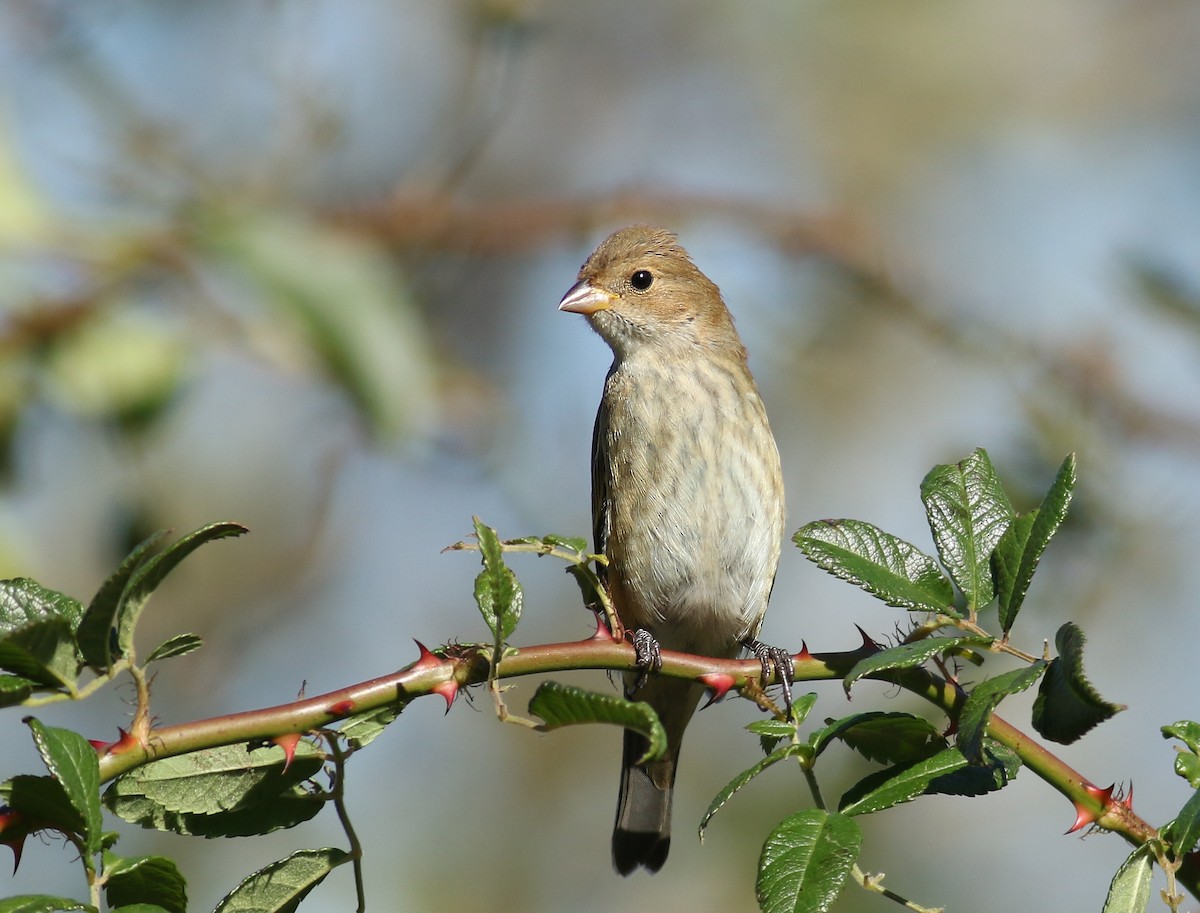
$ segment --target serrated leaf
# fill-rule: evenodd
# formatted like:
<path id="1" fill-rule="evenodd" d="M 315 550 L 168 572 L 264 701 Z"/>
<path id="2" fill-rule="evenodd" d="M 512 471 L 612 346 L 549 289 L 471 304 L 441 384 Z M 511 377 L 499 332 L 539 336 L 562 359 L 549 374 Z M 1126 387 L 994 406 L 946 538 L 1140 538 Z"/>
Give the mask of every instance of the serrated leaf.
<path id="1" fill-rule="evenodd" d="M 188 556 L 205 543 L 223 538 L 239 536 L 249 531 L 245 526 L 230 522 L 218 522 L 200 528 L 182 537 L 141 563 L 132 573 L 118 604 L 115 622 L 117 634 L 117 647 L 119 655 L 128 656 L 132 649 L 133 629 L 150 596 L 170 573 Z"/>
<path id="2" fill-rule="evenodd" d="M 1150 894 L 1152 879 L 1153 849 L 1149 843 L 1145 843 L 1135 849 L 1125 860 L 1114 875 L 1101 913 L 1141 913 L 1146 910 Z"/>
<path id="3" fill-rule="evenodd" d="M 538 688 L 529 704 L 529 711 L 544 720 L 541 731 L 551 731 L 565 726 L 586 723 L 601 723 L 614 724 L 637 732 L 647 739 L 649 746 L 646 754 L 637 763 L 663 758 L 667 748 L 666 734 L 654 710 L 645 702 L 631 701 L 611 695 L 601 694 L 554 682 L 545 682 Z"/>
<path id="4" fill-rule="evenodd" d="M 805 556 L 824 570 L 865 590 L 889 605 L 908 609 L 935 613 L 954 614 L 952 586 L 933 559 L 909 543 L 861 520 L 820 520 L 804 525 L 792 539 Z"/>
<path id="5" fill-rule="evenodd" d="M 88 911 L 88 913 L 96 913 L 96 908 L 75 900 L 47 895 L 20 895 L 6 898 L 0 898 L 0 913 L 71 913 L 71 911 Z"/>
<path id="6" fill-rule="evenodd" d="M 806 745 L 793 744 L 789 743 L 768 755 L 749 768 L 741 772 L 720 790 L 711 802 L 699 825 L 698 832 L 700 840 L 703 841 L 706 828 L 717 811 L 727 803 L 730 798 L 768 768 L 791 757 L 799 757 L 812 754 L 812 750 Z"/>
<path id="7" fill-rule="evenodd" d="M 1056 634 L 1055 642 L 1059 655 L 1051 662 L 1034 704 L 1032 722 L 1035 730 L 1045 738 L 1064 744 L 1070 744 L 1099 724 L 1125 709 L 1124 705 L 1114 704 L 1103 699 L 1085 677 L 1083 669 L 1083 649 L 1086 639 L 1081 629 L 1069 621 L 1061 626 Z"/>
<path id="8" fill-rule="evenodd" d="M 810 743 L 818 755 L 834 740 L 840 740 L 868 760 L 888 764 L 907 764 L 926 759 L 945 749 L 947 741 L 928 720 L 903 712 L 870 711 L 826 721 L 826 727 L 812 734 Z"/>
<path id="9" fill-rule="evenodd" d="M 1076 456 L 1072 453 L 1063 461 L 1048 492 L 1039 508 L 1025 515 L 1016 518 L 1000 540 L 993 555 L 992 566 L 998 600 L 999 620 L 1003 631 L 1007 633 L 1013 626 L 1044 550 L 1065 519 L 1076 482 Z"/>
<path id="10" fill-rule="evenodd" d="M 1046 670 L 1046 663 L 1040 660 L 1028 665 L 984 680 L 972 688 L 958 718 L 957 746 L 968 759 L 974 761 L 980 760 L 984 735 L 992 713 L 1005 697 L 1025 690 L 1032 686 Z"/>
<path id="11" fill-rule="evenodd" d="M 855 681 L 867 676 L 894 669 L 901 669 L 919 666 L 935 656 L 978 646 L 986 646 L 992 643 L 992 638 L 984 636 L 966 635 L 955 637 L 930 637 L 910 643 L 898 645 L 870 655 L 854 665 L 843 680 L 844 689 L 848 692 Z"/>
<path id="12" fill-rule="evenodd" d="M 760 857 L 756 887 L 756 893 L 762 913 L 823 913 L 829 909 L 841 892 L 860 853 L 862 835 L 857 823 L 846 816 L 817 809 L 808 809 L 787 817 L 767 838 Z"/>
<path id="13" fill-rule="evenodd" d="M 89 604 L 79 625 L 77 636 L 80 651 L 85 663 L 97 669 L 107 669 L 113 660 L 112 649 L 114 642 L 112 634 L 121 598 L 132 575 L 150 556 L 158 547 L 167 534 L 167 530 L 160 530 L 138 544 L 126 557 L 116 571 L 104 581 Z"/>
<path id="14" fill-rule="evenodd" d="M 300 850 L 283 859 L 269 865 L 249 876 L 221 900 L 213 913 L 292 913 L 303 899 L 335 868 L 351 860 L 351 855 L 335 847 L 316 850 Z"/>
<path id="15" fill-rule="evenodd" d="M 45 726 L 33 717 L 25 719 L 32 733 L 38 751 L 51 774 L 60 784 L 83 824 L 81 833 L 85 848 L 90 853 L 98 851 L 102 830 L 102 824 L 99 794 L 100 784 L 98 758 L 95 750 L 85 738 L 69 730 Z"/>
<path id="16" fill-rule="evenodd" d="M 1175 818 L 1161 829 L 1162 838 L 1171 846 L 1173 858 L 1181 859 L 1195 848 L 1200 836 L 1200 790 L 1197 790 L 1188 800 Z"/>
<path id="17" fill-rule="evenodd" d="M 150 653 L 146 660 L 147 665 L 154 662 L 186 655 L 199 649 L 203 646 L 203 639 L 196 634 L 185 633 L 170 638 Z"/>
<path id="18" fill-rule="evenodd" d="M 891 768 L 871 774 L 849 789 L 842 797 L 839 803 L 839 811 L 850 816 L 877 812 L 909 801 L 926 792 L 931 782 L 967 766 L 968 760 L 955 748 L 948 748 L 924 760 L 911 764 L 897 765 Z"/>
<path id="19" fill-rule="evenodd" d="M 323 805 L 323 796 L 304 783 L 322 768 L 324 756 L 307 742 L 300 741 L 291 764 L 285 769 L 281 753 L 273 747 L 247 751 L 245 745 L 227 746 L 156 761 L 121 776 L 104 793 L 105 805 L 122 819 L 148 828 L 209 837 L 258 834 L 293 826 L 314 816 Z"/>
<path id="20" fill-rule="evenodd" d="M 515 629 L 520 617 L 523 603 L 523 590 L 514 574 L 504 561 L 501 544 L 494 529 L 483 524 L 477 516 L 473 520 L 483 566 L 475 581 L 474 593 L 475 599 L 499 649 Z"/>
<path id="21" fill-rule="evenodd" d="M 122 857 L 107 856 L 105 868 L 107 877 L 106 896 L 110 908 L 125 908 L 137 904 L 151 904 L 169 913 L 187 913 L 186 882 L 173 860 L 159 856 Z"/>
<path id="22" fill-rule="evenodd" d="M 991 601 L 994 591 L 990 567 L 991 555 L 1012 520 L 1014 513 L 985 450 L 981 448 L 957 464 L 935 466 L 921 483 L 921 493 L 930 527 L 942 563 L 966 598 L 968 611 L 972 613 Z"/>
<path id="23" fill-rule="evenodd" d="M 403 709 L 402 704 L 390 704 L 390 705 L 352 716 L 343 721 L 338 730 L 339 735 L 344 738 L 353 751 L 363 748 L 380 735 L 400 714 Z"/>

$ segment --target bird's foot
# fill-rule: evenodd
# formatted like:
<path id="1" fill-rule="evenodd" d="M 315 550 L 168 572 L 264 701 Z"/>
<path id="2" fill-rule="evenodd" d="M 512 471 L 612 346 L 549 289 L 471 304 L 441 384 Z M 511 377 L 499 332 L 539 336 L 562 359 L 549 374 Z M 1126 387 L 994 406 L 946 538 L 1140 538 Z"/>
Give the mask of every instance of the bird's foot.
<path id="1" fill-rule="evenodd" d="M 747 649 L 759 660 L 762 670 L 762 684 L 764 689 L 770 681 L 774 673 L 782 687 L 786 710 L 790 717 L 792 705 L 792 692 L 791 688 L 795 675 L 793 659 L 786 649 L 770 646 L 755 639 L 744 641 L 743 646 Z"/>
<path id="2" fill-rule="evenodd" d="M 635 652 L 636 662 L 639 673 L 631 693 L 635 693 L 645 686 L 650 674 L 656 673 L 662 669 L 661 647 L 650 631 L 644 628 L 637 628 L 631 635 L 631 639 Z"/>

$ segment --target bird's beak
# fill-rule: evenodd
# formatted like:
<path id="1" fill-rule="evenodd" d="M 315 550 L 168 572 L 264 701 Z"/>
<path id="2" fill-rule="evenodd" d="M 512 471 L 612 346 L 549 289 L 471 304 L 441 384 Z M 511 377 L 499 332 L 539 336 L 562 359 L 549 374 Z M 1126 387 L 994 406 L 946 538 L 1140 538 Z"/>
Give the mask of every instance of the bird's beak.
<path id="1" fill-rule="evenodd" d="M 564 311 L 588 315 L 608 308 L 613 304 L 617 297 L 611 293 L 594 287 L 586 281 L 580 281 L 571 288 L 562 299 L 558 307 L 560 311 Z"/>

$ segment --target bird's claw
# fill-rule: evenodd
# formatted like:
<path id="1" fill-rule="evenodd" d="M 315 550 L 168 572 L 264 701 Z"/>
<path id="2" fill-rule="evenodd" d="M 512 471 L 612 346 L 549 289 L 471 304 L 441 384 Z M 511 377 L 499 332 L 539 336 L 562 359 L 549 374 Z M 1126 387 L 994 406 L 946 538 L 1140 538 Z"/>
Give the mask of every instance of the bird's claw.
<path id="1" fill-rule="evenodd" d="M 770 646 L 755 639 L 746 641 L 743 645 L 759 660 L 762 671 L 762 682 L 764 689 L 770 681 L 774 673 L 782 687 L 786 710 L 790 717 L 792 706 L 792 685 L 795 673 L 792 655 L 786 649 Z"/>
<path id="2" fill-rule="evenodd" d="M 650 674 L 659 672 L 662 667 L 661 647 L 658 642 L 650 632 L 643 628 L 639 628 L 631 634 L 631 639 L 635 652 L 636 663 L 639 673 L 631 692 L 634 693 L 644 687 Z"/>

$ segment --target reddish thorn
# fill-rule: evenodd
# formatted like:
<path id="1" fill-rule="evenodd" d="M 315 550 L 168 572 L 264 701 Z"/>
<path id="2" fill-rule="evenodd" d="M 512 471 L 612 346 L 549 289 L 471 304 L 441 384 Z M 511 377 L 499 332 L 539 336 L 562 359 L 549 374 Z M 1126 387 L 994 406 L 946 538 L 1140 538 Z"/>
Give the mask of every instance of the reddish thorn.
<path id="1" fill-rule="evenodd" d="M 431 692 L 439 694 L 446 700 L 446 712 L 448 713 L 456 697 L 459 687 L 458 682 L 453 678 L 432 687 Z"/>
<path id="2" fill-rule="evenodd" d="M 862 648 L 876 651 L 880 649 L 878 643 L 869 636 L 861 626 L 855 625 L 859 632 L 862 638 Z"/>
<path id="3" fill-rule="evenodd" d="M 735 677 L 726 673 L 708 673 L 698 676 L 699 680 L 711 690 L 711 696 L 702 709 L 706 709 L 726 695 L 735 684 Z"/>
<path id="4" fill-rule="evenodd" d="M 602 611 L 598 611 L 594 613 L 597 626 L 595 633 L 588 639 L 609 642 L 620 642 L 620 639 L 614 636 L 608 625 L 606 617 Z"/>
<path id="5" fill-rule="evenodd" d="M 115 742 L 108 743 L 98 740 L 88 740 L 90 745 L 95 749 L 100 756 L 120 754 L 138 747 L 138 740 L 122 728 L 118 727 L 119 738 Z"/>
<path id="6" fill-rule="evenodd" d="M 4 842 L 11 850 L 14 858 L 13 865 L 13 874 L 16 875 L 22 856 L 24 846 L 27 834 L 13 840 Z"/>
<path id="7" fill-rule="evenodd" d="M 302 733 L 291 733 L 275 737 L 270 740 L 270 741 L 282 748 L 285 754 L 285 764 L 283 770 L 286 772 L 293 760 L 297 746 L 302 736 Z"/>
<path id="8" fill-rule="evenodd" d="M 1083 786 L 1088 795 L 1100 803 L 1101 807 L 1100 811 L 1094 811 L 1079 803 L 1075 804 L 1077 815 L 1075 821 L 1065 834 L 1069 834 L 1077 831 L 1086 826 L 1094 824 L 1106 813 L 1113 803 L 1113 795 L 1115 784 L 1107 788 L 1100 788 L 1086 782 Z"/>
<path id="9" fill-rule="evenodd" d="M 1118 802 L 1132 812 L 1134 789 L 1132 781 L 1130 781 L 1128 793 L 1123 799 L 1119 799 Z"/>
<path id="10" fill-rule="evenodd" d="M 802 647 L 801 651 L 793 656 L 793 659 L 798 662 L 811 661 L 813 657 L 808 648 L 806 641 L 802 641 Z"/>
<path id="11" fill-rule="evenodd" d="M 14 855 L 13 874 L 17 874 L 27 833 L 23 833 L 19 836 L 6 840 L 0 839 L 0 843 L 8 846 Z M 22 814 L 7 807 L 0 807 L 0 835 L 6 830 L 20 824 L 24 818 Z"/>
<path id="12" fill-rule="evenodd" d="M 134 736 L 122 729 L 118 727 L 119 739 L 108 747 L 108 754 L 117 755 L 133 749 L 139 746 L 138 740 Z"/>
<path id="13" fill-rule="evenodd" d="M 427 669 L 436 668 L 452 661 L 442 657 L 431 651 L 420 641 L 414 639 L 414 643 L 418 646 L 420 653 L 418 660 L 412 664 L 411 669 Z"/>
<path id="14" fill-rule="evenodd" d="M 354 701 L 349 699 L 345 699 L 332 704 L 327 708 L 327 712 L 334 716 L 343 716 L 349 714 L 353 709 L 355 705 Z"/>

